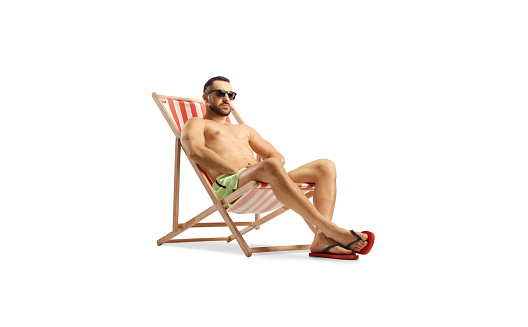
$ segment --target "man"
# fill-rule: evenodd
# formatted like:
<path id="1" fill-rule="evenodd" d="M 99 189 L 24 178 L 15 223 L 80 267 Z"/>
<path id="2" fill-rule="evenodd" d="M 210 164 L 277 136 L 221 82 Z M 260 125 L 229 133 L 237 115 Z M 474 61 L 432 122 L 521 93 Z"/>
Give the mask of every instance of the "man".
<path id="1" fill-rule="evenodd" d="M 204 87 L 203 99 L 206 106 L 206 112 L 204 118 L 192 118 L 184 126 L 182 133 L 182 145 L 191 159 L 201 166 L 212 180 L 216 180 L 213 188 L 221 200 L 233 190 L 251 181 L 269 183 L 278 200 L 301 216 L 309 223 L 316 226 L 316 234 L 310 248 L 312 253 L 336 255 L 352 255 L 366 248 L 370 248 L 367 234 L 353 232 L 337 226 L 332 220 L 336 197 L 336 171 L 332 161 L 323 159 L 310 162 L 288 173 L 283 166 L 285 162 L 284 158 L 276 149 L 250 126 L 226 123 L 225 119 L 230 113 L 232 108 L 231 104 L 237 94 L 232 91 L 229 79 L 220 76 L 209 79 Z M 316 183 L 313 204 L 308 200 L 296 185 L 296 183 Z M 253 154 L 258 154 L 263 160 L 258 163 Z"/>

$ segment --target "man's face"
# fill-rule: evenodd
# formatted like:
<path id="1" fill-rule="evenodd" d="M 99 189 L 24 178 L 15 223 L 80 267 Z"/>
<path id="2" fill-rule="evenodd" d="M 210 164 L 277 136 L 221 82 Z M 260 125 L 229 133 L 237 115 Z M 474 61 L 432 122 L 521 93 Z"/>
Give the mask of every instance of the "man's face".
<path id="1" fill-rule="evenodd" d="M 222 98 L 217 97 L 216 92 L 213 92 L 209 94 L 204 94 L 204 100 L 206 104 L 209 104 L 209 108 L 218 115 L 223 116 L 228 116 L 230 113 L 232 108 L 231 105 L 231 101 L 227 95 L 227 94 Z M 230 83 L 223 81 L 214 81 L 211 87 L 206 91 L 217 90 L 232 91 L 232 87 L 231 87 Z"/>

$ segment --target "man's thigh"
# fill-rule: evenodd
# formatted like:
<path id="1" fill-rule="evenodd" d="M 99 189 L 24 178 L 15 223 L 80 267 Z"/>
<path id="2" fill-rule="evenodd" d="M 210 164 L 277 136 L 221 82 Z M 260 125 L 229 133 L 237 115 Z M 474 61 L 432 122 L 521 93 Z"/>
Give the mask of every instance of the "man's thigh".
<path id="1" fill-rule="evenodd" d="M 321 164 L 321 160 L 316 160 L 305 164 L 293 170 L 288 173 L 289 177 L 296 183 L 315 183 L 318 176 Z"/>
<path id="2" fill-rule="evenodd" d="M 293 182 L 298 183 L 316 183 L 317 178 L 320 174 L 320 170 L 321 166 L 324 162 L 323 160 L 315 160 L 299 167 L 289 172 L 288 175 Z M 260 182 L 269 183 L 267 172 L 261 168 L 259 163 L 250 167 L 242 172 L 239 178 L 238 189 L 242 186 L 251 181 L 256 181 Z"/>
<path id="3" fill-rule="evenodd" d="M 238 182 L 238 188 L 252 181 L 256 181 L 266 183 L 270 183 L 270 178 L 272 173 L 268 167 L 270 166 L 266 167 L 263 161 L 249 167 L 240 174 Z"/>

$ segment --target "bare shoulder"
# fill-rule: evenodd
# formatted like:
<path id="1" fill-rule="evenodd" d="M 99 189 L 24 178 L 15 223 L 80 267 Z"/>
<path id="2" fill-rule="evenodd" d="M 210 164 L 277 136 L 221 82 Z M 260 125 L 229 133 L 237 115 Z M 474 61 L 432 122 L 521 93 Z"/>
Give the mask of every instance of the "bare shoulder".
<path id="1" fill-rule="evenodd" d="M 247 132 L 251 134 L 256 133 L 258 133 L 253 128 L 249 126 L 244 124 L 240 124 L 239 126 L 242 126 Z"/>
<path id="2" fill-rule="evenodd" d="M 192 117 L 194 118 L 190 118 L 185 124 L 182 132 L 188 131 L 190 130 L 205 129 L 205 122 L 202 118 L 196 117 Z"/>
<path id="3" fill-rule="evenodd" d="M 187 126 L 189 123 L 190 125 L 197 124 L 205 124 L 205 120 L 203 118 L 197 117 L 192 117 L 186 122 L 185 126 Z"/>
<path id="4" fill-rule="evenodd" d="M 245 129 L 250 136 L 250 138 L 261 138 L 260 134 L 254 129 L 251 127 L 247 125 L 243 125 Z"/>
<path id="5" fill-rule="evenodd" d="M 206 126 L 205 121 L 201 118 L 195 117 L 188 120 L 185 124 L 182 130 L 182 142 L 187 143 L 185 142 L 191 142 L 189 141 L 203 138 L 204 133 Z"/>

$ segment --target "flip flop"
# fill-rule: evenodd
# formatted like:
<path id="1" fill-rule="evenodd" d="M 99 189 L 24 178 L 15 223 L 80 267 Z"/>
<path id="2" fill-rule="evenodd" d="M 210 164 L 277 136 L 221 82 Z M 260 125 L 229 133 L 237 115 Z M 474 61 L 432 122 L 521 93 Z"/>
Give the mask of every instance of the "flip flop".
<path id="1" fill-rule="evenodd" d="M 364 231 L 361 233 L 368 235 L 368 238 L 367 245 L 360 251 L 356 253 L 360 254 L 365 255 L 369 253 L 374 243 L 375 237 L 373 233 L 369 231 Z M 358 239 L 348 244 L 345 248 L 350 250 L 350 246 L 351 246 L 362 239 L 352 230 L 350 230 L 351 233 L 358 238 Z"/>
<path id="2" fill-rule="evenodd" d="M 339 246 L 338 244 L 334 244 L 336 245 L 331 245 L 326 248 L 320 253 L 314 253 L 310 252 L 308 256 L 315 257 L 320 257 L 336 259 L 355 260 L 356 260 L 360 257 L 358 255 L 354 255 L 334 254 L 329 253 L 329 250 L 334 247 Z"/>

